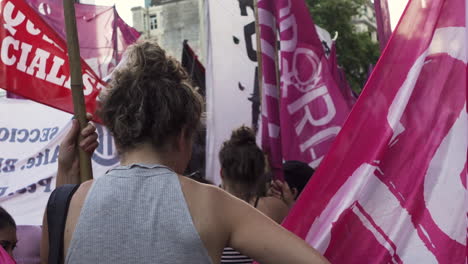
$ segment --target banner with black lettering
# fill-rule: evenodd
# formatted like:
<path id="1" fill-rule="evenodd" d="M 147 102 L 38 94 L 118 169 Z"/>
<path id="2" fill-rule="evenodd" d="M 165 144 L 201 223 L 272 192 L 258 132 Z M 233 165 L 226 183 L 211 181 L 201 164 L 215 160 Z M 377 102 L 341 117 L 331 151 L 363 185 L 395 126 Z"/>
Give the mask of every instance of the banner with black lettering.
<path id="1" fill-rule="evenodd" d="M 70 128 L 72 115 L 28 100 L 0 99 L 0 206 L 4 207 L 14 218 L 18 225 L 40 225 L 45 207 L 50 193 L 55 187 L 55 179 L 57 170 L 58 152 L 60 143 Z M 93 173 L 95 177 L 99 177 L 119 163 L 114 143 L 107 129 L 100 125 L 96 125 L 99 136 L 99 146 L 92 158 Z"/>
<path id="2" fill-rule="evenodd" d="M 250 126 L 257 130 L 260 116 L 260 96 L 258 82 L 256 45 L 255 22 L 253 0 L 236 0 L 230 1 L 208 0 L 209 15 L 207 19 L 208 33 L 208 45 L 206 74 L 207 128 L 206 165 L 206 178 L 219 185 L 220 181 L 218 154 L 223 141 L 229 139 L 232 130 L 242 125 Z"/>

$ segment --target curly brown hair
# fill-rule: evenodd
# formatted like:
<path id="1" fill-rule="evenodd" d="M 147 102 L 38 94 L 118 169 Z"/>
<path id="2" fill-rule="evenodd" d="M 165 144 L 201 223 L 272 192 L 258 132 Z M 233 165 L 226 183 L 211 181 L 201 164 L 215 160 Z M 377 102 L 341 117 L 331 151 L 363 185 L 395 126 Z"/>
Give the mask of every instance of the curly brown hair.
<path id="1" fill-rule="evenodd" d="M 99 114 L 104 123 L 111 132 L 120 151 L 124 151 L 133 148 L 138 144 L 149 140 L 156 148 L 165 147 L 173 142 L 172 139 L 180 135 L 184 127 L 186 136 L 193 136 L 199 126 L 203 108 L 202 98 L 191 85 L 188 75 L 179 62 L 173 58 L 166 55 L 166 53 L 156 42 L 145 40 L 129 47 L 126 52 L 124 64 L 118 67 L 113 74 L 108 92 L 100 97 L 101 103 Z"/>
<path id="2" fill-rule="evenodd" d="M 219 153 L 219 159 L 223 172 L 223 176 L 243 195 L 242 199 L 248 201 L 256 195 L 258 195 L 258 190 L 264 182 L 265 159 L 262 150 L 257 146 L 254 132 L 250 127 L 242 126 L 232 132 L 231 138 L 223 143 L 222 147 Z"/>

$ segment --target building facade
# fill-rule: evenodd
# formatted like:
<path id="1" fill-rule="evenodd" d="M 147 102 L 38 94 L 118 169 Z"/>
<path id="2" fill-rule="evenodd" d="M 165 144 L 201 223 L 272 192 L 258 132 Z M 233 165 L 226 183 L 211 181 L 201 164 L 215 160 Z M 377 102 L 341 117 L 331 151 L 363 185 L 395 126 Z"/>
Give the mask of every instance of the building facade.
<path id="1" fill-rule="evenodd" d="M 149 5 L 146 7 L 138 7 L 132 8 L 133 18 L 133 27 L 137 30 L 142 33 L 142 37 L 154 39 L 172 56 L 180 60 L 182 53 L 183 41 L 187 39 L 189 44 L 199 57 L 203 58 L 202 38 L 203 26 L 200 9 L 201 10 L 202 0 L 148 0 Z"/>

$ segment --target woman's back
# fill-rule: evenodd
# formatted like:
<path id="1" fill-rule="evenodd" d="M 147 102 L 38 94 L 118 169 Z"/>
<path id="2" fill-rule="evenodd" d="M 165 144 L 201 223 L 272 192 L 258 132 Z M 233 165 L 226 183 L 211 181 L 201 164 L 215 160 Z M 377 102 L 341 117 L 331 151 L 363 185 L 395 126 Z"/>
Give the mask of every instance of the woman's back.
<path id="1" fill-rule="evenodd" d="M 65 263 L 171 263 L 211 263 L 210 258 L 194 225 L 177 176 L 174 172 L 163 166 L 137 164 L 129 166 L 122 166 L 117 168 L 95 181 L 89 191 L 73 234 Z"/>
<path id="2" fill-rule="evenodd" d="M 203 109 L 203 101 L 190 84 L 190 79 L 179 63 L 169 57 L 155 42 L 145 41 L 127 48 L 126 64 L 114 72 L 110 87 L 102 97 L 100 111 L 101 119 L 113 135 L 116 146 L 120 153 L 120 161 L 123 166 L 94 182 L 84 182 L 73 196 L 68 213 L 64 235 L 64 254 L 68 263 L 201 263 L 220 262 L 223 247 L 230 246 L 264 264 L 279 264 L 290 263 L 305 264 L 326 262 L 315 250 L 246 203 L 218 188 L 198 183 L 181 176 L 188 164 L 192 150 L 193 137 L 199 127 Z M 41 247 L 42 264 L 48 264 L 48 220 L 46 215 Z M 145 166 L 136 164 L 162 164 L 166 166 Z"/>

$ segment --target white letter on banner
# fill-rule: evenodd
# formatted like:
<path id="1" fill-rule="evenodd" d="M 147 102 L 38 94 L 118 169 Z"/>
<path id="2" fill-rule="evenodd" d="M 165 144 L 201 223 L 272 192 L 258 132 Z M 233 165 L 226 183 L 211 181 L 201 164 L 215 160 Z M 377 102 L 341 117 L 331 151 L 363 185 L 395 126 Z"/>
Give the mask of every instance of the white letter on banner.
<path id="1" fill-rule="evenodd" d="M 35 69 L 36 67 L 37 69 L 36 77 L 41 79 L 45 79 L 46 75 L 46 66 L 47 60 L 50 55 L 50 53 L 43 50 L 39 48 L 37 48 L 35 54 L 35 56 L 26 72 L 26 73 L 30 75 L 34 75 Z"/>
<path id="2" fill-rule="evenodd" d="M 300 98 L 288 106 L 288 111 L 291 115 L 298 111 L 304 107 L 305 114 L 300 123 L 296 127 L 296 133 L 299 135 L 302 131 L 307 121 L 314 126 L 320 126 L 328 124 L 336 115 L 336 109 L 334 105 L 331 97 L 328 93 L 327 86 L 321 86 L 321 87 L 310 92 L 306 93 Z M 323 98 L 327 110 L 326 115 L 316 120 L 312 115 L 307 105 L 311 102 L 319 97 Z"/>
<path id="3" fill-rule="evenodd" d="M 16 50 L 18 50 L 19 46 L 19 42 L 20 41 L 16 40 L 10 36 L 6 36 L 8 37 L 5 37 L 2 43 L 1 54 L 1 59 L 4 64 L 8 66 L 9 66 L 13 65 L 16 61 L 16 56 L 12 55 L 11 57 L 8 56 L 9 52 L 9 47 L 12 46 Z"/>
<path id="4" fill-rule="evenodd" d="M 387 236 L 390 241 L 394 244 L 396 249 L 392 248 L 387 242 L 382 245 L 388 250 L 389 254 L 399 256 L 403 263 L 438 263 L 434 255 L 429 250 L 421 239 L 408 211 L 402 207 L 399 201 L 389 189 L 387 185 L 380 180 L 374 173 L 377 167 L 370 164 L 364 163 L 356 170 L 340 188 L 321 213 L 321 215 L 315 219 L 305 239 L 308 243 L 316 248 L 319 252 L 324 253 L 328 247 L 332 236 L 331 231 L 334 224 L 339 218 L 343 212 L 350 208 L 357 202 L 361 205 L 363 210 L 381 230 L 371 229 L 364 220 L 363 225 L 370 230 L 379 242 L 380 240 L 381 232 Z M 364 214 L 357 214 L 361 219 Z M 404 233 L 405 239 L 400 238 Z"/>
<path id="5" fill-rule="evenodd" d="M 29 19 L 27 22 L 27 26 L 26 26 L 28 33 L 30 33 L 32 35 L 38 35 L 41 31 L 37 28 L 35 28 L 35 26 Z"/>
<path id="6" fill-rule="evenodd" d="M 5 5 L 4 10 L 4 20 L 6 23 L 4 24 L 4 28 L 8 30 L 12 35 L 16 35 L 16 30 L 17 29 L 13 28 L 19 25 L 25 20 L 25 16 L 19 9 L 14 19 L 13 16 L 12 18 L 15 7 L 11 2 L 9 2 Z"/>
<path id="7" fill-rule="evenodd" d="M 83 92 L 85 96 L 86 96 L 90 95 L 93 90 L 93 86 L 96 81 L 92 76 L 87 73 L 83 74 L 83 82 L 84 88 L 85 88 Z"/>
<path id="8" fill-rule="evenodd" d="M 293 62 L 293 72 L 295 79 L 296 83 L 295 88 L 302 92 L 307 92 L 316 88 L 319 86 L 322 80 L 322 64 L 319 57 L 312 50 L 305 48 L 297 48 L 294 53 Z M 310 64 L 311 67 L 304 68 L 304 59 L 307 60 Z M 302 81 L 301 77 L 306 77 L 306 79 Z M 308 77 L 304 72 L 306 68 Z M 299 57 L 303 59 L 301 62 L 299 59 Z M 305 75 L 307 76 L 300 76 Z"/>
<path id="9" fill-rule="evenodd" d="M 318 165 L 317 162 L 319 163 L 322 158 L 322 157 L 319 158 L 320 160 L 316 162 L 317 158 L 317 156 L 313 147 L 316 146 L 322 142 L 337 135 L 341 129 L 341 127 L 339 126 L 334 126 L 323 130 L 315 134 L 311 137 L 305 142 L 300 145 L 300 148 L 301 152 L 305 152 L 306 150 L 310 148 L 309 152 L 310 151 L 313 162 L 312 162 L 314 166 L 312 167 L 317 167 L 314 165 Z"/>
<path id="10" fill-rule="evenodd" d="M 21 55 L 17 65 L 17 69 L 23 72 L 25 72 L 27 69 L 27 64 L 26 66 L 27 60 L 32 49 L 32 45 L 22 42 L 21 45 Z"/>
<path id="11" fill-rule="evenodd" d="M 301 109 L 306 106 L 315 99 L 326 94 L 328 94 L 328 91 L 326 86 L 322 86 L 318 88 L 307 93 L 303 93 L 305 94 L 287 107 L 290 114 L 293 114 Z"/>
<path id="12" fill-rule="evenodd" d="M 468 117 L 466 111 L 466 103 L 461 111 L 460 115 L 453 126 L 443 140 L 432 159 L 427 170 L 424 182 L 424 200 L 432 218 L 439 228 L 449 237 L 463 245 L 466 245 L 466 228 L 468 223 L 466 217 L 453 218 L 453 213 L 457 212 L 462 216 L 466 216 L 467 209 L 466 206 L 466 190 L 463 185 L 460 176 L 462 174 L 466 163 L 467 133 L 468 133 L 467 124 Z"/>
<path id="13" fill-rule="evenodd" d="M 301 121 L 296 127 L 296 134 L 299 135 L 301 134 L 308 120 L 311 125 L 316 126 L 320 126 L 328 124 L 334 117 L 336 113 L 336 110 L 334 106 L 330 95 L 328 93 L 324 95 L 323 94 L 323 98 L 327 107 L 327 115 L 326 115 L 318 120 L 314 119 L 312 115 L 308 106 L 305 106 L 304 111 L 305 109 L 305 113 Z"/>
<path id="14" fill-rule="evenodd" d="M 46 78 L 46 81 L 53 83 L 60 86 L 63 86 L 65 79 L 66 78 L 65 75 L 60 75 L 62 76 L 58 77 L 58 72 L 63 65 L 64 65 L 64 61 L 63 59 L 56 56 L 54 56 L 53 59 L 53 65 L 49 73 Z"/>
<path id="15" fill-rule="evenodd" d="M 281 51 L 292 52 L 296 49 L 298 36 L 297 35 L 297 25 L 296 20 L 294 15 L 292 15 L 287 18 L 281 21 L 279 25 L 280 29 L 280 33 L 284 32 L 290 29 L 292 30 L 292 36 L 290 40 L 281 40 Z"/>

